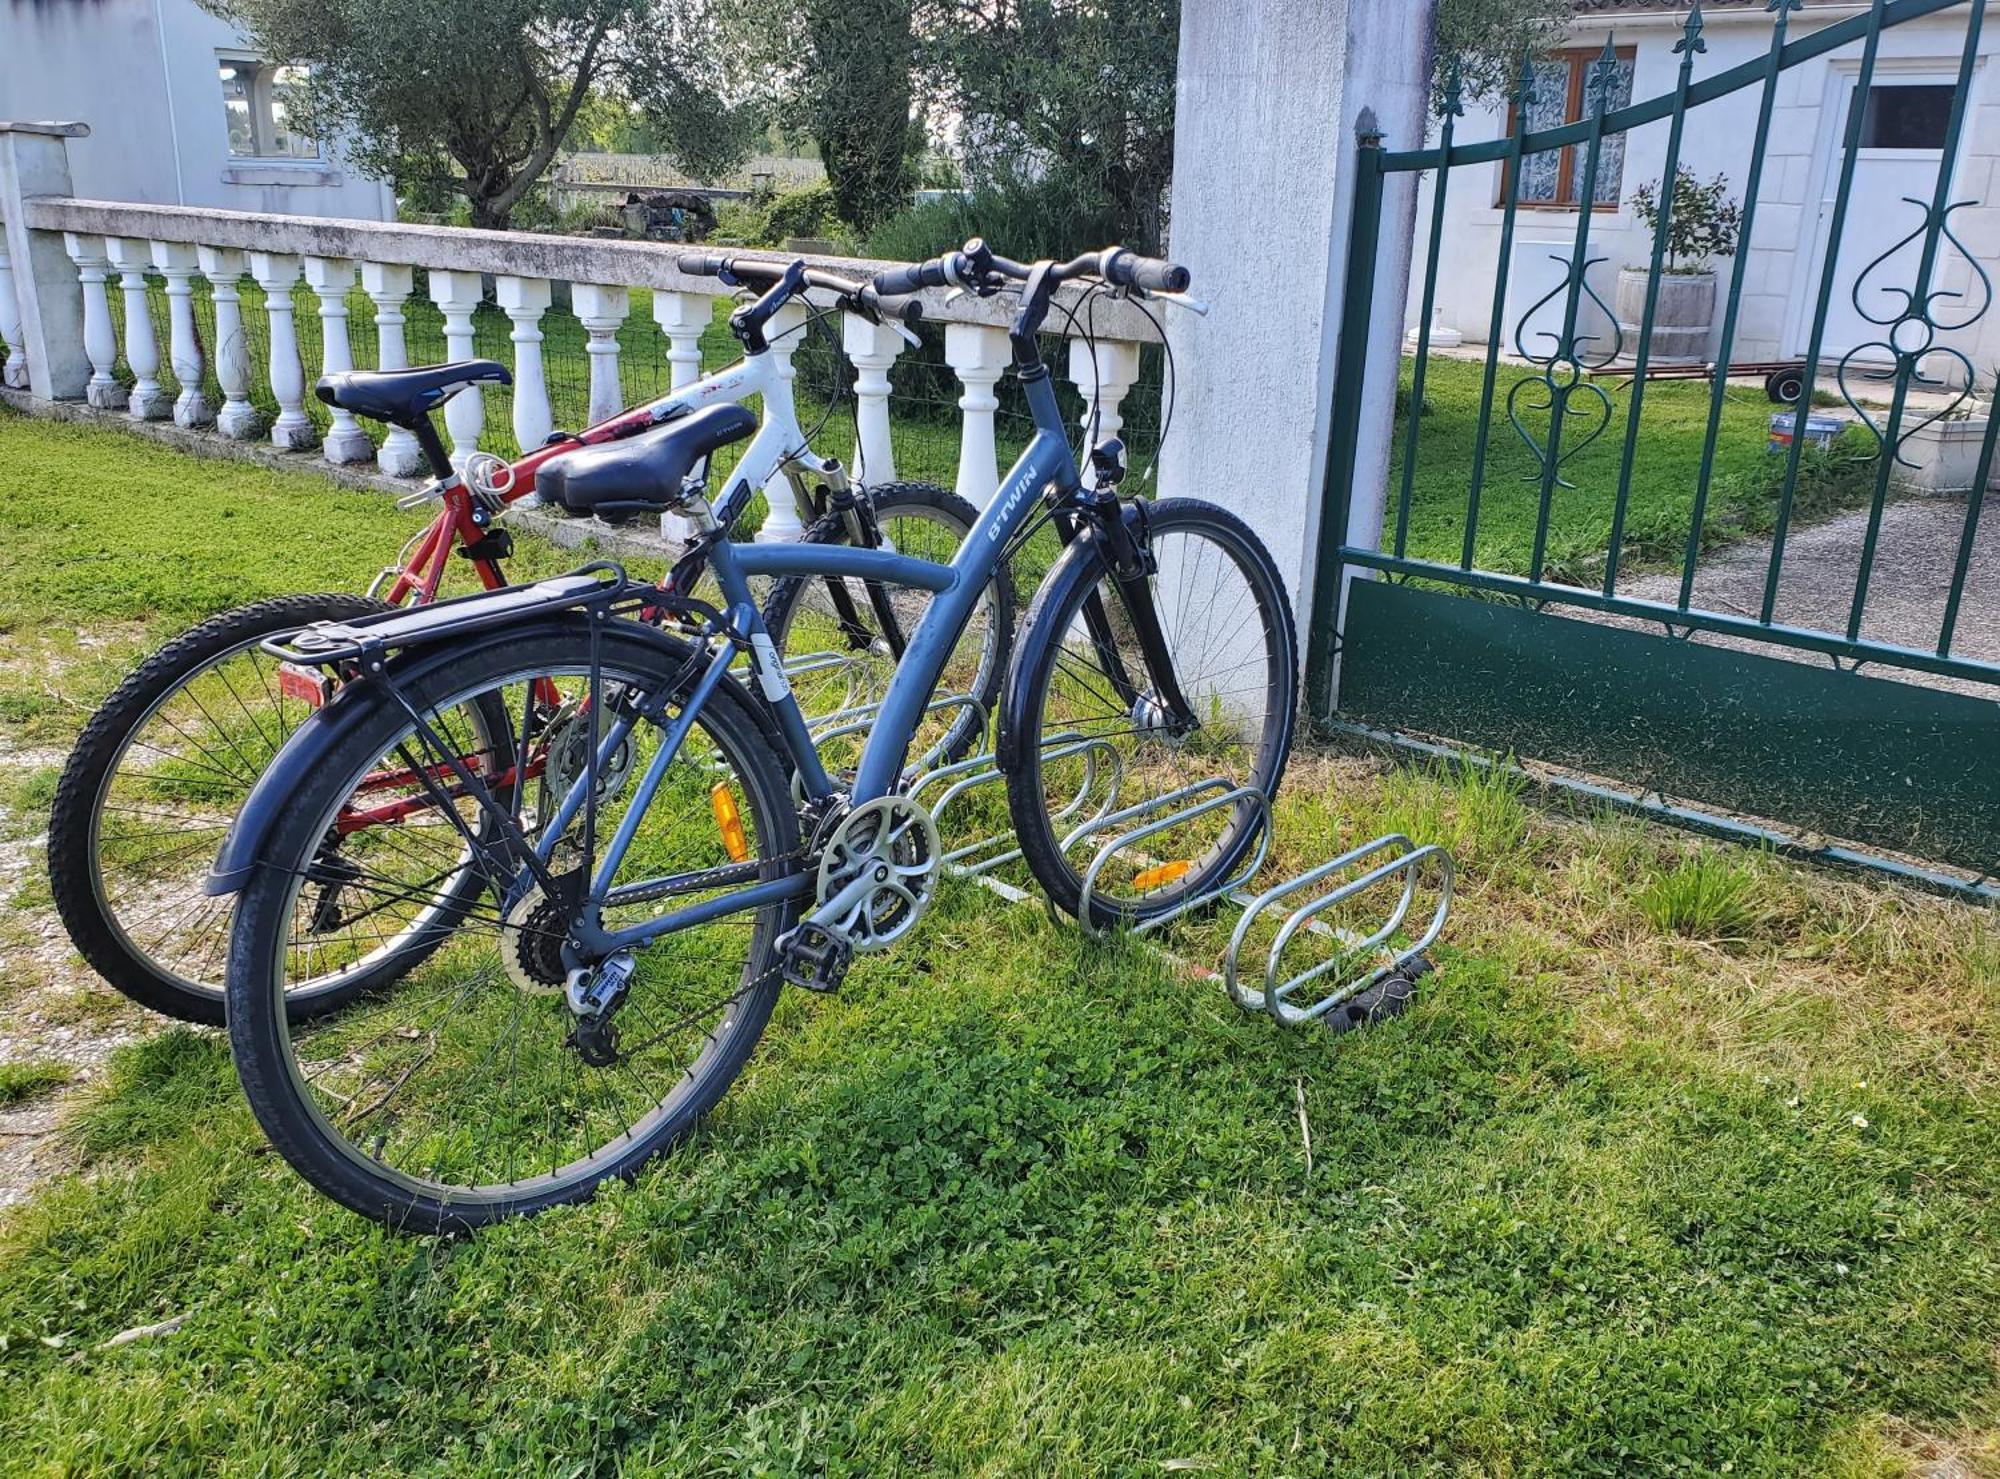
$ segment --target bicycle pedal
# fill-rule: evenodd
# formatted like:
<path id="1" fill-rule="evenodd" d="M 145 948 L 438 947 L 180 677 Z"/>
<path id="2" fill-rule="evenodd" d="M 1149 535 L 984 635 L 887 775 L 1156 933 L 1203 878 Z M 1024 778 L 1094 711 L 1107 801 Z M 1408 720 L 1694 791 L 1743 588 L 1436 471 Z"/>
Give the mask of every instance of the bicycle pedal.
<path id="1" fill-rule="evenodd" d="M 837 990 L 852 963 L 854 952 L 852 945 L 843 937 L 815 924 L 804 921 L 779 941 L 782 981 L 816 993 L 829 994 Z"/>

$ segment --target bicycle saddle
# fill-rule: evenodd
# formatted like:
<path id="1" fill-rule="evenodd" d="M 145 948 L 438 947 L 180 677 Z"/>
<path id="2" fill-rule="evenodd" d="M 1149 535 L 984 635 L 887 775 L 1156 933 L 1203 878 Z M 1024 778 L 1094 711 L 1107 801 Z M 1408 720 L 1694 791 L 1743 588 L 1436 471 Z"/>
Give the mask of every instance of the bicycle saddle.
<path id="1" fill-rule="evenodd" d="M 511 372 L 503 365 L 492 360 L 472 360 L 400 370 L 378 371 L 345 371 L 322 376 L 315 384 L 315 393 L 322 402 L 374 419 L 411 429 L 451 396 L 470 385 L 483 383 L 512 384 Z"/>
<path id="2" fill-rule="evenodd" d="M 736 403 L 706 408 L 622 440 L 581 448 L 545 463 L 537 470 L 535 488 L 542 499 L 575 514 L 593 514 L 614 523 L 641 513 L 657 513 L 678 503 L 688 475 L 697 462 L 717 449 L 751 434 L 759 424 L 756 414 Z"/>

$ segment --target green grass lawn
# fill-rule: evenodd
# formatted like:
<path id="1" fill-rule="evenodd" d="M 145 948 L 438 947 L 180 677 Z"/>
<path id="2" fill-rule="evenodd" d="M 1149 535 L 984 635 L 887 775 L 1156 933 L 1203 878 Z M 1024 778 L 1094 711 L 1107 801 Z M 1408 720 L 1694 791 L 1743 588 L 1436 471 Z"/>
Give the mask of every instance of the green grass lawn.
<path id="1" fill-rule="evenodd" d="M 1072 928 L 956 884 L 911 941 L 858 965 L 838 998 L 787 997 L 750 1068 L 695 1142 L 600 1201 L 457 1242 L 401 1240 L 320 1200 L 263 1146 L 216 1034 L 172 1029 L 116 1053 L 107 1076 L 67 1100 L 69 1173 L 0 1218 L 0 1468 L 15 1472 L 1223 1473 L 1556 1472 L 1913 1473 L 1948 1458 L 1974 1473 L 2000 1465 L 2000 930 L 1991 914 L 1599 816 L 1556 815 L 1494 780 L 1312 750 L 1299 755 L 1281 807 L 1282 868 L 1394 828 L 1456 850 L 1463 888 L 1439 967 L 1406 1017 L 1348 1038 L 1283 1033 L 1142 946 L 1092 944 Z M 129 657 L 209 609 L 276 591 L 361 582 L 415 525 L 378 497 L 335 491 L 314 477 L 197 460 L 118 435 L 0 415 L 0 456 L 17 475 L 0 519 L 0 740 L 45 752 L 60 746 Z M 0 1014 L 82 984 L 1 937 Z M 6 775 L 0 836 L 31 840 L 52 768 L 38 760 Z M 8 902 L 8 929 L 47 915 L 32 871 Z M 1216 923 L 1169 941 L 1185 957 L 1214 959 Z M 173 1330 L 108 1346 L 119 1332 L 178 1319 Z"/>
<path id="2" fill-rule="evenodd" d="M 1712 396 L 1707 383 L 1668 381 L 1649 385 L 1643 398 L 1621 567 L 1678 569 L 1684 556 L 1698 487 Z M 1458 564 L 1462 558 L 1484 380 L 1484 360 L 1435 355 L 1429 362 L 1411 489 L 1407 551 L 1415 558 Z M 1601 581 L 1623 463 L 1630 391 L 1611 375 L 1600 380 L 1613 411 L 1601 434 L 1586 442 L 1602 415 L 1587 389 L 1576 392 L 1564 434 L 1565 459 L 1550 504 L 1548 575 L 1554 579 L 1593 586 Z M 1496 380 L 1474 546 L 1475 568 L 1526 575 L 1531 566 L 1541 495 L 1541 464 L 1508 415 L 1508 393 L 1533 372 L 1523 365 L 1502 365 Z M 1783 460 L 1767 453 L 1769 418 L 1777 409 L 1758 387 L 1732 385 L 1725 392 L 1704 526 L 1703 548 L 1769 530 Z M 1844 446 L 1840 458 L 1815 458 L 1803 469 L 1800 519 L 1852 504 L 1872 486 L 1872 457 L 1857 459 L 1858 446 Z M 1393 542 L 1408 455 L 1408 413 L 1397 418 L 1384 547 Z M 1538 442 L 1546 442 L 1548 414 L 1533 412 L 1541 388 L 1532 378 L 1516 404 L 1521 420 Z M 1404 361 L 1405 388 L 1411 383 L 1411 361 Z"/>

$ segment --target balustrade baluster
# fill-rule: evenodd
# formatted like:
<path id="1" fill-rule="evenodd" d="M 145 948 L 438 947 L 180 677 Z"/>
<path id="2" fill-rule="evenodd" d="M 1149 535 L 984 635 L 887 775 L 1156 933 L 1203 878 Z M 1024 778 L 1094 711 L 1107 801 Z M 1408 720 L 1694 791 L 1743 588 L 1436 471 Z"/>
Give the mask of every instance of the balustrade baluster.
<path id="1" fill-rule="evenodd" d="M 217 430 L 230 439 L 243 440 L 255 437 L 259 416 L 248 398 L 252 377 L 248 342 L 242 319 L 239 285 L 246 266 L 240 250 L 202 245 L 196 248 L 199 269 L 210 284 L 214 315 L 214 339 L 211 348 L 215 373 L 225 400 L 216 415 Z"/>
<path id="2" fill-rule="evenodd" d="M 653 296 L 653 317 L 669 341 L 670 388 L 679 389 L 700 377 L 702 368 L 701 338 L 712 319 L 714 300 L 706 296 L 676 291 L 656 291 Z"/>
<path id="3" fill-rule="evenodd" d="M 202 388 L 203 356 L 193 311 L 192 280 L 198 270 L 197 251 L 192 244 L 155 240 L 150 243 L 152 263 L 164 278 L 169 310 L 169 361 L 180 388 L 173 405 L 173 419 L 178 426 L 190 429 L 209 425 L 215 417 Z"/>
<path id="4" fill-rule="evenodd" d="M 304 274 L 318 301 L 318 314 L 322 328 L 321 373 L 331 375 L 353 369 L 348 323 L 350 314 L 346 297 L 356 281 L 355 263 L 349 258 L 309 256 L 304 259 Z M 339 465 L 373 460 L 375 450 L 367 434 L 351 412 L 334 406 L 321 451 L 326 461 Z"/>
<path id="5" fill-rule="evenodd" d="M 978 508 L 985 508 L 999 486 L 995 436 L 995 414 L 1000 406 L 995 390 L 1012 357 L 1004 330 L 980 325 L 950 323 L 946 331 L 946 360 L 961 382 L 963 392 L 958 402 L 962 417 L 956 492 Z"/>
<path id="6" fill-rule="evenodd" d="M 381 370 L 397 370 L 409 367 L 405 333 L 407 300 L 413 288 L 414 274 L 410 266 L 363 261 L 360 265 L 361 286 L 374 304 L 378 363 Z M 391 426 L 376 454 L 377 466 L 387 475 L 404 479 L 427 471 L 424 457 L 415 436 L 404 428 Z"/>
<path id="7" fill-rule="evenodd" d="M 879 486 L 897 479 L 888 405 L 893 386 L 888 375 L 906 342 L 890 325 L 872 323 L 852 313 L 843 315 L 843 346 L 847 357 L 855 368 L 856 428 L 853 475 L 856 482 Z"/>
<path id="8" fill-rule="evenodd" d="M 514 347 L 512 414 L 512 426 L 519 449 L 524 453 L 545 443 L 553 427 L 542 356 L 543 336 L 539 328 L 540 318 L 551 302 L 551 286 L 547 279 L 506 275 L 496 278 L 496 301 L 512 322 L 511 341 Z"/>
<path id="9" fill-rule="evenodd" d="M 124 405 L 124 393 L 114 375 L 117 352 L 117 338 L 109 304 L 107 284 L 110 266 L 102 237 L 64 232 L 66 251 L 77 267 L 83 302 L 83 337 L 85 354 L 93 369 L 86 386 L 86 404 L 99 409 L 112 409 Z"/>
<path id="10" fill-rule="evenodd" d="M 795 357 L 809 313 L 795 299 L 783 305 L 769 321 L 765 330 L 770 354 L 775 361 L 776 383 L 766 396 L 768 414 L 781 408 L 795 412 L 794 384 L 796 375 Z M 771 478 L 764 487 L 768 513 L 755 535 L 759 541 L 773 542 L 797 539 L 804 531 L 790 481 L 782 471 Z"/>
<path id="11" fill-rule="evenodd" d="M 1127 342 L 1098 340 L 1094 355 L 1090 343 L 1081 339 L 1071 339 L 1068 350 L 1068 375 L 1085 400 L 1080 422 L 1084 432 L 1085 464 L 1080 473 L 1084 487 L 1096 487 L 1096 473 L 1089 463 L 1089 450 L 1106 440 L 1120 435 L 1123 427 L 1121 404 L 1140 374 L 1139 345 Z"/>
<path id="12" fill-rule="evenodd" d="M 308 450 L 314 443 L 317 432 L 303 408 L 305 380 L 295 326 L 295 305 L 291 291 L 302 275 L 300 259 L 292 254 L 251 251 L 248 256 L 250 274 L 263 291 L 269 331 L 267 372 L 272 393 L 280 410 L 270 429 L 271 443 L 284 450 Z"/>
<path id="13" fill-rule="evenodd" d="M 112 266 L 117 272 L 125 309 L 124 348 L 126 362 L 135 379 L 126 403 L 131 418 L 138 420 L 162 419 L 170 414 L 170 403 L 157 377 L 161 364 L 149 303 L 145 273 L 152 265 L 150 243 L 139 238 L 107 237 L 104 244 Z"/>
<path id="14" fill-rule="evenodd" d="M 473 316 L 481 301 L 481 278 L 477 272 L 432 270 L 428 275 L 430 297 L 443 313 L 447 360 L 455 362 L 475 358 Z M 478 449 L 478 441 L 483 429 L 483 400 L 478 386 L 472 384 L 447 401 L 444 414 L 451 442 L 450 461 L 462 472 L 469 457 Z"/>
<path id="15" fill-rule="evenodd" d="M 586 346 L 589 362 L 589 395 L 587 419 L 592 425 L 617 415 L 624 405 L 618 333 L 629 313 L 629 290 L 623 286 L 572 284 L 572 306 L 588 337 Z"/>

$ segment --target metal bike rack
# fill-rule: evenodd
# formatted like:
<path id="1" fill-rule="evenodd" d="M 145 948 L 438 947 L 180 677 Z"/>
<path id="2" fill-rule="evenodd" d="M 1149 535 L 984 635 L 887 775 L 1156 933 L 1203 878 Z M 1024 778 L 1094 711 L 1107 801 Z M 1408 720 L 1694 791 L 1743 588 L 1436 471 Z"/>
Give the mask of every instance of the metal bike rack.
<path id="1" fill-rule="evenodd" d="M 1451 907 L 1456 866 L 1449 852 L 1437 845 L 1418 846 L 1402 834 L 1388 834 L 1263 892 L 1246 903 L 1224 958 L 1223 981 L 1233 1000 L 1246 1010 L 1264 1010 L 1284 1026 L 1299 1027 L 1319 1019 L 1412 967 L 1441 935 Z M 1291 908 L 1267 952 L 1261 989 L 1245 987 L 1239 979 L 1239 955 L 1255 922 L 1274 906 L 1338 877 L 1344 880 Z M 1366 936 L 1328 926 L 1316 915 L 1398 880 L 1400 891 L 1382 926 Z M 1389 945 L 1413 909 L 1426 864 L 1436 861 L 1438 900 L 1427 927 L 1415 942 L 1398 950 Z M 1288 948 L 1302 932 L 1335 942 L 1333 955 L 1280 981 L 1281 964 Z M 1309 1005 L 1296 1005 L 1291 998 L 1304 987 L 1330 977 L 1337 983 Z M 1364 864 L 1386 854 L 1388 859 L 1346 878 Z M 1355 969 L 1373 961 L 1373 968 L 1356 977 Z"/>
<path id="2" fill-rule="evenodd" d="M 1259 892 L 1249 888 L 1269 857 L 1273 831 L 1270 798 L 1260 790 L 1213 777 L 1120 810 L 1099 814 L 1067 834 L 1063 851 L 1104 836 L 1084 874 L 1077 915 L 1085 930 L 1101 939 L 1113 932 L 1093 920 L 1093 905 L 1105 869 L 1117 856 L 1135 854 L 1142 867 L 1159 865 L 1143 846 L 1152 839 L 1206 815 L 1248 803 L 1255 811 L 1258 839 L 1247 861 L 1228 881 L 1183 900 L 1172 909 L 1129 926 L 1129 934 L 1148 934 L 1203 908 L 1230 903 L 1242 909 L 1223 959 L 1222 978 L 1231 999 L 1244 1010 L 1266 1012 L 1281 1025 L 1297 1028 L 1331 1017 L 1337 1029 L 1355 1025 L 1356 1017 L 1337 1013 L 1397 977 L 1411 981 L 1427 967 L 1422 954 L 1441 937 L 1452 904 L 1456 865 L 1448 851 L 1437 845 L 1419 846 L 1403 834 L 1388 834 Z M 1369 933 L 1335 927 L 1317 916 L 1372 893 L 1397 890 L 1379 926 Z M 1256 924 L 1302 894 L 1309 897 L 1289 906 L 1265 955 L 1262 983 L 1248 986 L 1239 979 L 1239 960 Z M 1426 875 L 1435 875 L 1438 902 L 1415 941 L 1399 946 L 1392 944 L 1411 916 Z M 1286 955 L 1304 937 L 1331 945 L 1325 957 L 1289 976 L 1281 976 Z M 1301 991 L 1320 983 L 1310 1002 L 1296 1000 Z"/>
<path id="3" fill-rule="evenodd" d="M 1044 763 L 1082 756 L 1085 770 L 1075 795 L 1053 815 L 1057 821 L 1067 821 L 1079 813 L 1097 790 L 1100 773 L 1109 779 L 1095 816 L 1101 816 L 1114 805 L 1123 779 L 1123 761 L 1109 741 L 1069 732 L 1049 737 L 1041 746 Z M 907 793 L 914 799 L 938 784 L 946 786 L 931 810 L 932 819 L 942 829 L 945 816 L 955 801 L 982 787 L 1004 783 L 1005 778 L 991 749 L 958 762 L 922 772 Z M 1011 828 L 955 847 L 944 854 L 944 863 L 958 877 L 980 877 L 1021 857 L 1021 848 L 1012 845 L 1014 834 Z"/>

